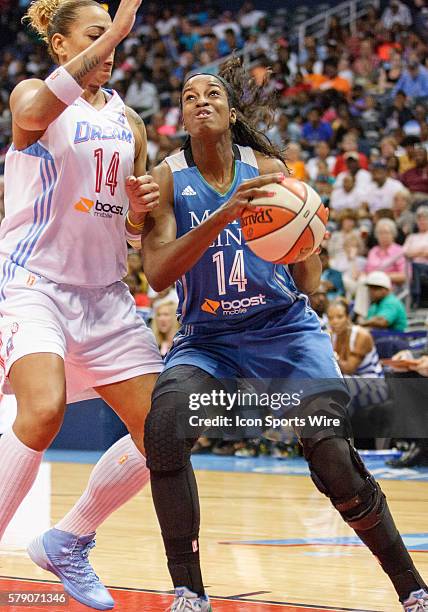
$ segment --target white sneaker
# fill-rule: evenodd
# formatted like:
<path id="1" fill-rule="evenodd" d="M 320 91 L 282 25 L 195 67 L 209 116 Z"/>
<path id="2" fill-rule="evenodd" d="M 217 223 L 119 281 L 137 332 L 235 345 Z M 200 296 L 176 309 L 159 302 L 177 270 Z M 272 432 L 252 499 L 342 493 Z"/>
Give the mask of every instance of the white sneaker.
<path id="1" fill-rule="evenodd" d="M 180 587 L 175 589 L 175 599 L 172 605 L 168 610 L 171 612 L 184 612 L 188 611 L 199 612 L 212 612 L 212 608 L 208 596 L 204 596 L 200 597 L 185 587 Z"/>
<path id="2" fill-rule="evenodd" d="M 411 593 L 409 598 L 403 603 L 403 608 L 404 612 L 428 612 L 428 593 L 422 589 Z"/>

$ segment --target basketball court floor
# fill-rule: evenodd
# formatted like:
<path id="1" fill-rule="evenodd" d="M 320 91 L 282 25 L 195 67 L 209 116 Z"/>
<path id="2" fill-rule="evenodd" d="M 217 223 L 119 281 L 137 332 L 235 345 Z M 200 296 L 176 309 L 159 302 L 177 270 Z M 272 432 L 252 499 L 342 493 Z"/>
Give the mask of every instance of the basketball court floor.
<path id="1" fill-rule="evenodd" d="M 202 519 L 201 553 L 206 584 L 213 601 L 215 612 L 297 612 L 310 611 L 397 612 L 401 609 L 391 586 L 374 558 L 359 542 L 322 495 L 315 490 L 302 459 L 280 461 L 268 458 L 242 459 L 203 456 L 194 458 L 201 495 Z M 165 610 L 172 600 L 171 587 L 166 567 L 162 543 L 149 491 L 147 487 L 142 493 L 111 517 L 98 532 L 97 547 L 91 552 L 91 559 L 98 573 L 111 589 L 116 602 L 116 610 L 122 612 L 156 612 Z M 63 591 L 54 576 L 34 566 L 23 549 L 23 541 L 42 525 L 53 523 L 68 510 L 84 487 L 96 454 L 50 451 L 37 496 L 12 528 L 6 544 L 0 548 L 0 592 L 54 593 Z M 386 468 L 382 459 L 367 459 L 368 465 L 381 481 L 400 529 L 422 574 L 428 577 L 428 470 L 394 470 Z M 89 609 L 71 600 L 66 604 L 1 605 L 0 609 L 9 612 L 39 611 L 46 610 L 80 612 Z"/>

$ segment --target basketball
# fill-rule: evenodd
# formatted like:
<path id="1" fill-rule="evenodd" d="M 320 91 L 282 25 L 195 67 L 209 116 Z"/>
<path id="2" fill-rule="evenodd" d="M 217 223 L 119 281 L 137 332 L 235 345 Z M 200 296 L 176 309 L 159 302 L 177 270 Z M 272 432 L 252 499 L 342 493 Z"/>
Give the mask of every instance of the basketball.
<path id="1" fill-rule="evenodd" d="M 272 197 L 256 200 L 260 211 L 248 210 L 241 216 L 241 225 L 244 237 L 250 249 L 262 259 L 275 263 L 292 264 L 304 260 L 314 253 L 321 243 L 325 234 L 329 211 L 323 204 L 320 197 L 312 187 L 305 183 L 293 178 L 286 178 L 282 183 L 269 185 L 264 188 L 276 194 Z"/>

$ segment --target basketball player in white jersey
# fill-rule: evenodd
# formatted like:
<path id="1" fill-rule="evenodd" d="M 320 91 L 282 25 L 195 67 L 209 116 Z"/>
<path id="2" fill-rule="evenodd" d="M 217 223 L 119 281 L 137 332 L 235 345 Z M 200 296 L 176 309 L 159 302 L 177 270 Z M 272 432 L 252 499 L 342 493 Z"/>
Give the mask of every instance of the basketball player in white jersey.
<path id="1" fill-rule="evenodd" d="M 94 469 L 86 491 L 69 514 L 58 525 L 31 544 L 29 551 L 34 562 L 58 575 L 67 591 L 82 603 L 101 610 L 113 608 L 114 602 L 91 568 L 87 556 L 94 541 L 94 531 L 107 516 L 138 492 L 150 478 L 143 454 L 144 419 L 150 404 L 150 395 L 162 363 L 153 335 L 136 314 L 134 301 L 122 279 L 126 273 L 127 240 L 139 243 L 146 212 L 158 205 L 159 188 L 146 173 L 146 135 L 142 119 L 124 105 L 117 93 L 101 88 L 110 78 L 115 48 L 129 33 L 142 0 L 122 0 L 113 23 L 105 10 L 94 0 L 36 0 L 29 8 L 28 21 L 47 41 L 51 55 L 60 66 L 46 81 L 31 79 L 18 84 L 10 98 L 13 121 L 13 144 L 6 157 L 5 219 L 0 228 L 0 373 L 8 378 L 19 405 L 15 425 L 0 438 L 0 538 L 35 479 L 44 452 L 61 428 L 67 398 L 91 387 L 115 410 L 131 432 L 108 451 Z"/>

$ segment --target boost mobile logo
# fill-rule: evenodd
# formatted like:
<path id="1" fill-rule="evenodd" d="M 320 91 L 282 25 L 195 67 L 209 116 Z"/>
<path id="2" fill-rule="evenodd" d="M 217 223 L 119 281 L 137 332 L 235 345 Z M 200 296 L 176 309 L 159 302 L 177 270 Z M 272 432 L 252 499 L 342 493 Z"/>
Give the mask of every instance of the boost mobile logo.
<path id="1" fill-rule="evenodd" d="M 74 209 L 78 211 L 98 217 L 110 218 L 114 215 L 118 215 L 123 216 L 123 206 L 112 205 L 108 203 L 103 203 L 98 200 L 94 203 L 93 201 L 86 198 L 81 197 L 79 202 L 74 205 Z"/>
<path id="2" fill-rule="evenodd" d="M 224 316 L 242 314 L 246 313 L 249 308 L 260 305 L 266 305 L 266 296 L 260 293 L 258 296 L 248 297 L 230 301 L 222 300 L 220 302 L 206 298 L 201 307 L 201 310 L 217 317 L 217 312 L 221 305 Z"/>
<path id="3" fill-rule="evenodd" d="M 207 298 L 201 308 L 203 311 L 211 314 L 216 315 L 217 311 L 220 306 L 220 302 L 208 299 Z"/>

